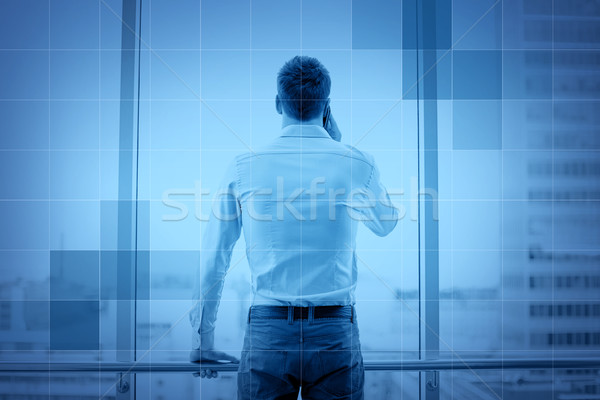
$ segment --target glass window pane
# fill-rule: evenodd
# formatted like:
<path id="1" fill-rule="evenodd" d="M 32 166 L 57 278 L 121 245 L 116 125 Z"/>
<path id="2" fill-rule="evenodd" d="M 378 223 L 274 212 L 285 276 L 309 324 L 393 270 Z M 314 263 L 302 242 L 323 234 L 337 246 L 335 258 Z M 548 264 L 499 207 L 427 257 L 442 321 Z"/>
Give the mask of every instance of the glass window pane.
<path id="1" fill-rule="evenodd" d="M 114 0 L 100 2 L 51 0 L 47 2 L 1 2 L 0 9 L 2 37 L 0 47 L 0 91 L 4 100 L 0 103 L 1 169 L 0 213 L 3 222 L 0 237 L 0 332 L 2 361 L 69 361 L 112 360 L 103 350 L 115 348 L 115 304 L 100 301 L 101 295 L 112 289 L 102 288 L 102 267 L 108 265 L 101 252 L 101 239 L 114 239 L 117 213 L 109 213 L 101 198 L 117 200 L 118 168 L 104 150 L 118 151 L 120 85 L 121 3 Z M 2 396 L 41 396 L 85 393 L 62 389 L 61 374 L 41 374 L 21 378 L 14 376 L 13 384 L 3 385 Z M 90 395 L 99 396 L 100 381 L 91 377 L 78 387 L 94 388 Z"/>
<path id="2" fill-rule="evenodd" d="M 502 356 L 512 353 L 530 356 L 533 349 L 541 356 L 582 354 L 600 349 L 593 338 L 600 333 L 592 313 L 600 297 L 594 282 L 599 281 L 596 254 L 600 245 L 597 224 L 599 218 L 598 143 L 593 132 L 597 127 L 596 101 L 598 97 L 596 52 L 579 49 L 595 46 L 597 35 L 576 35 L 588 29 L 588 21 L 597 20 L 597 11 L 593 6 L 582 16 L 582 3 L 561 1 L 552 6 L 539 0 L 501 3 L 503 34 L 502 48 L 491 50 L 453 50 L 453 86 L 452 117 L 442 113 L 441 124 L 453 128 L 438 130 L 440 143 L 452 142 L 452 150 L 439 151 L 440 192 L 440 349 L 450 355 L 457 353 L 475 357 Z M 466 372 L 454 374 L 456 379 L 442 379 L 441 392 L 447 384 L 468 393 L 466 380 L 479 381 Z M 568 378 L 564 371 L 548 372 L 556 374 L 536 390 L 540 397 L 554 389 L 550 382 Z M 479 28 L 478 42 L 498 43 L 498 32 Z M 501 377 L 490 375 L 490 387 L 508 394 L 513 389 L 501 384 Z M 458 18 L 467 18 L 462 2 L 453 2 L 454 32 Z M 521 380 L 533 379 L 534 372 L 522 375 Z M 486 390 L 480 381 L 471 385 Z M 480 398 L 496 397 L 482 392 Z M 480 20 L 484 25 L 492 13 Z"/>
<path id="3" fill-rule="evenodd" d="M 148 265 L 138 264 L 138 288 L 137 355 L 152 354 L 152 360 L 185 361 L 191 348 L 188 314 L 192 305 L 192 284 L 203 251 L 201 247 L 212 200 L 228 164 L 236 155 L 252 151 L 276 138 L 281 130 L 281 122 L 275 106 L 277 72 L 285 62 L 311 45 L 310 55 L 319 59 L 328 69 L 332 77 L 331 106 L 343 134 L 342 143 L 353 145 L 375 156 L 383 182 L 402 218 L 395 230 L 386 237 L 379 238 L 361 224 L 357 234 L 358 286 L 356 290 L 357 311 L 365 360 L 417 358 L 419 340 L 418 263 L 417 208 L 413 198 L 417 173 L 417 109 L 415 100 L 403 100 L 402 87 L 414 83 L 402 76 L 401 30 L 390 22 L 389 32 L 398 32 L 384 44 L 365 45 L 367 24 L 360 7 L 354 12 L 349 2 L 310 3 L 255 1 L 251 6 L 241 5 L 233 10 L 215 2 L 202 2 L 202 26 L 199 32 L 179 38 L 180 48 L 193 48 L 199 37 L 203 46 L 199 51 L 164 51 L 148 48 L 142 52 L 141 71 L 140 148 L 139 195 L 149 199 L 148 210 L 138 209 L 139 246 L 149 250 Z M 246 255 L 246 238 L 243 233 L 232 250 L 231 266 L 224 283 L 215 331 L 215 346 L 239 356 L 242 346 L 248 310 L 252 300 L 251 276 Z M 152 24 L 143 23 L 142 37 L 161 43 L 172 33 L 168 31 L 169 4 L 152 1 L 152 9 L 143 10 L 142 21 L 152 18 Z M 372 392 L 391 393 L 397 390 L 399 373 L 372 374 Z M 359 50 L 353 50 L 350 21 L 364 20 L 352 28 L 357 37 L 365 36 Z M 336 15 L 335 21 L 325 27 L 319 18 L 308 18 L 318 10 L 325 15 Z M 228 35 L 222 36 L 228 13 L 240 24 Z M 391 11 L 400 14 L 400 5 L 388 5 Z M 197 12 L 190 4 L 183 14 Z M 244 37 L 244 26 L 248 26 L 250 34 Z M 448 73 L 451 62 L 449 57 L 445 63 Z M 149 289 L 141 289 L 147 279 Z M 320 31 L 324 40 L 316 39 Z"/>

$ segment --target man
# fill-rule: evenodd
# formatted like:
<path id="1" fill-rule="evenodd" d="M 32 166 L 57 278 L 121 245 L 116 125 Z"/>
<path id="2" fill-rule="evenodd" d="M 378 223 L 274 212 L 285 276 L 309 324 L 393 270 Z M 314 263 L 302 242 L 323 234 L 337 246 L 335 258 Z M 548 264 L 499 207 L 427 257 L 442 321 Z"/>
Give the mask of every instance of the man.
<path id="1" fill-rule="evenodd" d="M 194 349 L 189 357 L 192 362 L 228 361 L 237 362 L 236 358 L 214 348 L 214 326 L 224 278 L 230 262 L 231 252 L 243 226 L 252 278 L 253 300 L 249 312 L 238 376 L 238 399 L 296 399 L 301 387 L 303 399 L 363 399 L 364 371 L 354 304 L 357 269 L 355 254 L 356 229 L 359 219 L 378 236 L 388 235 L 397 224 L 398 216 L 380 179 L 379 172 L 372 156 L 340 142 L 341 135 L 329 108 L 331 79 L 325 67 L 315 58 L 298 55 L 284 64 L 277 76 L 276 111 L 282 115 L 282 134 L 263 148 L 235 157 L 228 167 L 203 239 L 200 269 L 194 292 L 195 306 L 190 316 L 194 332 Z"/>

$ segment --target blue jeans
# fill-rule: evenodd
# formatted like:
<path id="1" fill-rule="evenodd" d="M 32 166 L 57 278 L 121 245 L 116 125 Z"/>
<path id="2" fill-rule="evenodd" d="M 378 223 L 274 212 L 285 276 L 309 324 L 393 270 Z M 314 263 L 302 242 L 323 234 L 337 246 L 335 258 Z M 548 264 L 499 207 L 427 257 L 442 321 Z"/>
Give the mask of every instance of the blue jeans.
<path id="1" fill-rule="evenodd" d="M 313 318 L 311 314 L 308 319 L 273 319 L 267 307 L 252 306 L 252 316 L 247 324 L 238 374 L 238 400 L 250 400 L 286 399 L 296 400 L 300 389 L 304 400 L 315 399 L 363 399 L 364 370 L 356 318 L 343 317 L 327 318 Z"/>

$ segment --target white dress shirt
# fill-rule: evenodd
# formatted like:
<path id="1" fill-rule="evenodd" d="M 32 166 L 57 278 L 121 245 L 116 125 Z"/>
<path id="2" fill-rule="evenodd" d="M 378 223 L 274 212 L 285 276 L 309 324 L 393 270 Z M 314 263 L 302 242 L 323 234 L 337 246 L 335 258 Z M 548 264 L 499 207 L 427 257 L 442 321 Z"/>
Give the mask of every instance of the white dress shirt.
<path id="1" fill-rule="evenodd" d="M 316 125 L 289 125 L 283 129 L 280 136 L 262 148 L 236 156 L 229 165 L 212 205 L 212 212 L 202 239 L 201 257 L 193 292 L 194 305 L 190 315 L 193 332 L 193 348 L 212 349 L 214 341 L 214 327 L 225 276 L 230 265 L 231 253 L 243 227 L 248 261 L 252 278 L 253 305 L 349 305 L 355 302 L 354 293 L 357 276 L 355 241 L 357 224 L 360 220 L 377 235 L 384 236 L 391 232 L 397 224 L 398 214 L 380 180 L 379 171 L 372 156 L 353 147 L 333 140 L 324 128 Z"/>

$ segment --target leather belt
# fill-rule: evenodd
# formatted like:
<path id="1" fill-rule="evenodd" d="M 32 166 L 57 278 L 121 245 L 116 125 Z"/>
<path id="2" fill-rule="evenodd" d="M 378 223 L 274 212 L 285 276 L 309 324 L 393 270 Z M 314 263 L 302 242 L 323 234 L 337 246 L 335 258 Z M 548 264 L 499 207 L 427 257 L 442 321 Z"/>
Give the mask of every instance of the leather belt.
<path id="1" fill-rule="evenodd" d="M 293 320 L 304 319 L 309 319 L 310 315 L 310 307 L 256 305 L 258 306 L 251 306 L 249 310 L 248 320 L 255 319 L 289 319 L 293 313 Z M 312 307 L 314 310 L 313 319 L 333 318 L 348 318 L 353 320 L 354 312 L 354 308 L 351 304 L 344 306 L 318 306 Z"/>

